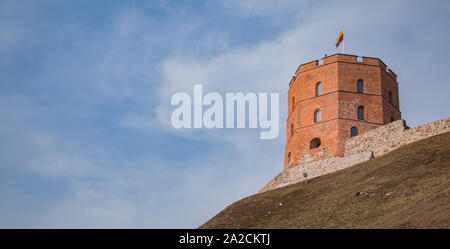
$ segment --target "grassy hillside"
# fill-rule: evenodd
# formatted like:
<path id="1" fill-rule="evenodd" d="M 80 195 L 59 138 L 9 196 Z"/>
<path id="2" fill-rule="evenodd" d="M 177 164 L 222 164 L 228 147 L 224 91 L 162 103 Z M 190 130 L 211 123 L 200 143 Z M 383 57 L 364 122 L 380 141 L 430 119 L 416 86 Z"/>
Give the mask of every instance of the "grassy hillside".
<path id="1" fill-rule="evenodd" d="M 450 228 L 450 200 L 449 196 L 450 184 L 450 132 L 413 143 L 385 155 L 340 171 L 312 179 L 307 184 L 299 183 L 248 197 L 232 204 L 199 228 Z"/>

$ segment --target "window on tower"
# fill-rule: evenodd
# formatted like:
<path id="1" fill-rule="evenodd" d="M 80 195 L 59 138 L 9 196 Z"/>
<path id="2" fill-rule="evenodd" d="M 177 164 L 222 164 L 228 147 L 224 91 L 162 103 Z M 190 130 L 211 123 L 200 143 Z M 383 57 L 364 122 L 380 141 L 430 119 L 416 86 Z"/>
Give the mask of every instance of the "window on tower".
<path id="1" fill-rule="evenodd" d="M 392 103 L 392 92 L 390 89 L 388 93 L 389 102 Z"/>
<path id="2" fill-rule="evenodd" d="M 295 135 L 294 134 L 294 126 L 295 125 L 291 124 L 291 136 Z"/>
<path id="3" fill-rule="evenodd" d="M 360 120 L 364 120 L 364 108 L 363 106 L 359 106 L 358 109 L 358 119 Z"/>
<path id="4" fill-rule="evenodd" d="M 361 80 L 360 78 L 357 82 L 357 92 L 359 93 L 363 93 L 364 89 L 364 86 L 362 78 Z"/>
<path id="5" fill-rule="evenodd" d="M 311 140 L 310 145 L 310 149 L 319 148 L 321 145 L 321 140 L 319 138 L 315 138 Z"/>
<path id="6" fill-rule="evenodd" d="M 295 98 L 293 95 L 292 100 L 292 110 L 294 110 L 295 106 Z"/>
<path id="7" fill-rule="evenodd" d="M 322 83 L 320 82 L 316 84 L 316 96 L 318 96 L 322 95 Z"/>
<path id="8" fill-rule="evenodd" d="M 317 109 L 314 114 L 314 123 L 322 122 L 321 121 L 321 110 L 319 109 Z"/>
<path id="9" fill-rule="evenodd" d="M 349 137 L 353 137 L 358 135 L 358 131 L 357 127 L 352 127 L 351 130 L 351 136 Z"/>

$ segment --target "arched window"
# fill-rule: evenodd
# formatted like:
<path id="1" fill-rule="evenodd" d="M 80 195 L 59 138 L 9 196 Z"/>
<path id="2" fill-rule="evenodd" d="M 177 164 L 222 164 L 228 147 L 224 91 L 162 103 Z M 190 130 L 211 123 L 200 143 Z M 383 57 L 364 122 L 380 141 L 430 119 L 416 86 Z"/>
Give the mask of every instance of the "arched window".
<path id="1" fill-rule="evenodd" d="M 351 127 L 351 133 L 350 131 L 351 135 L 350 137 L 353 137 L 358 135 L 358 131 L 357 127 Z"/>
<path id="2" fill-rule="evenodd" d="M 295 106 L 295 98 L 293 95 L 292 100 L 292 110 L 294 110 Z"/>
<path id="3" fill-rule="evenodd" d="M 294 126 L 295 125 L 291 124 L 291 136 L 295 135 L 294 134 Z"/>
<path id="4" fill-rule="evenodd" d="M 363 106 L 359 106 L 358 109 L 358 119 L 360 120 L 364 120 L 364 108 Z"/>
<path id="5" fill-rule="evenodd" d="M 314 123 L 322 122 L 321 121 L 321 113 L 320 109 L 317 109 L 314 114 Z"/>
<path id="6" fill-rule="evenodd" d="M 363 80 L 361 79 L 360 78 L 357 82 L 357 92 L 359 93 L 363 93 L 364 87 Z"/>
<path id="7" fill-rule="evenodd" d="M 311 140 L 310 145 L 310 149 L 312 149 L 317 148 L 321 146 L 321 142 L 319 138 L 315 138 Z"/>
<path id="8" fill-rule="evenodd" d="M 288 152 L 288 165 L 290 163 L 291 159 L 291 152 Z"/>
<path id="9" fill-rule="evenodd" d="M 316 85 L 316 96 L 318 96 L 322 95 L 322 83 L 320 82 L 319 81 Z"/>
<path id="10" fill-rule="evenodd" d="M 391 117 L 391 122 L 395 121 L 394 120 L 394 117 L 392 115 Z"/>
<path id="11" fill-rule="evenodd" d="M 388 95 L 389 102 L 392 103 L 392 92 L 393 91 L 389 90 Z"/>

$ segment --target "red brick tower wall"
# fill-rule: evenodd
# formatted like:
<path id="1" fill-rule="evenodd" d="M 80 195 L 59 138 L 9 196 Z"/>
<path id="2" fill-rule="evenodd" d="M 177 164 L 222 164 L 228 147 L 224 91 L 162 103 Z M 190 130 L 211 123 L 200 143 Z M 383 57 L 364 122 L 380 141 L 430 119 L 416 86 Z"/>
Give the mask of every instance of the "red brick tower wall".
<path id="1" fill-rule="evenodd" d="M 314 61 L 300 65 L 289 86 L 288 99 L 287 142 L 285 153 L 285 169 L 289 166 L 301 163 L 323 159 L 334 156 L 343 156 L 345 140 L 350 137 L 350 128 L 356 127 L 359 134 L 401 118 L 399 107 L 397 76 L 378 58 L 364 57 L 360 58 L 352 55 L 337 54 L 323 58 L 320 62 Z M 321 142 L 321 147 L 311 149 L 310 144 L 314 138 L 319 138 Z M 358 106 L 364 106 L 364 120 L 358 120 Z M 357 91 L 357 80 L 363 80 L 363 94 Z M 314 114 L 317 110 L 321 110 L 321 122 L 315 122 Z M 322 86 L 322 92 L 321 96 L 316 96 L 316 85 L 320 82 Z"/>

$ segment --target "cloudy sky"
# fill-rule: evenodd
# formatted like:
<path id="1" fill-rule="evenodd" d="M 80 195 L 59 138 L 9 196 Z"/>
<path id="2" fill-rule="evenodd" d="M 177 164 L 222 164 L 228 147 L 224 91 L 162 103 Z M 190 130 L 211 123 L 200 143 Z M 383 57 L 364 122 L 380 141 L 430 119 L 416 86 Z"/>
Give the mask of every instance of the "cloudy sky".
<path id="1" fill-rule="evenodd" d="M 448 78 L 450 51 L 450 1 L 315 1 L 281 0 L 177 1 L 163 0 L 141 1 L 49 1 L 0 0 L 0 227 L 39 228 L 195 228 L 236 200 L 255 193 L 283 168 L 283 156 L 288 84 L 298 65 L 337 52 L 334 43 L 341 28 L 345 27 L 345 53 L 381 58 L 398 75 L 402 116 L 411 127 L 450 116 L 450 83 Z M 194 84 L 202 84 L 205 92 L 280 92 L 280 133 L 277 139 L 260 141 L 258 129 L 174 129 L 170 124 L 170 114 L 175 108 L 170 105 L 171 95 L 184 90 L 191 95 Z"/>

